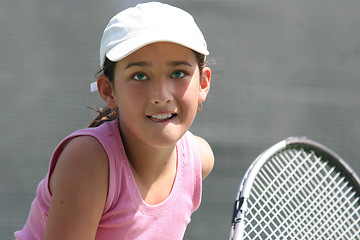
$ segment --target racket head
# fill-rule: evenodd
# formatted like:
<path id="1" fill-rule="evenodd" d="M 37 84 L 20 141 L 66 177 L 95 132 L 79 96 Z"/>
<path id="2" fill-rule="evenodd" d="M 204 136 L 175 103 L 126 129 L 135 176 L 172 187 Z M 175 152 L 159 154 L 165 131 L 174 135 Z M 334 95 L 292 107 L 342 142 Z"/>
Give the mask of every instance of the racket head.
<path id="1" fill-rule="evenodd" d="M 334 152 L 325 146 L 304 137 L 291 137 L 276 144 L 258 156 L 248 169 L 242 180 L 235 200 L 230 239 L 284 239 L 288 238 L 295 239 L 341 239 L 338 237 L 354 237 L 360 238 L 360 182 L 359 178 L 347 163 Z M 331 221 L 336 222 L 338 217 L 345 223 L 331 223 Z M 341 207 L 351 212 L 347 213 Z M 326 204 L 332 206 L 330 209 Z M 339 196 L 344 197 L 342 200 Z"/>

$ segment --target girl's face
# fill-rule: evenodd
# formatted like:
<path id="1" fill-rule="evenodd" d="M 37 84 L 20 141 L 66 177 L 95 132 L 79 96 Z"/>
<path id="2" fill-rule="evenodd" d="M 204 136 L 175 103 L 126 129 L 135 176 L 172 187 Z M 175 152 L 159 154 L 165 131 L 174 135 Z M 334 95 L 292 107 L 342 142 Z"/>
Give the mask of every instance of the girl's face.
<path id="1" fill-rule="evenodd" d="M 209 90 L 211 73 L 210 69 L 206 67 L 200 72 L 197 60 L 193 51 L 183 46 L 177 44 L 165 42 L 161 42 L 148 45 L 140 49 L 120 61 L 116 65 L 112 87 L 112 96 L 115 103 L 119 110 L 119 117 L 121 133 L 125 141 L 128 139 L 154 147 L 167 147 L 174 146 L 177 142 L 190 127 L 196 115 L 198 103 L 204 101 Z"/>

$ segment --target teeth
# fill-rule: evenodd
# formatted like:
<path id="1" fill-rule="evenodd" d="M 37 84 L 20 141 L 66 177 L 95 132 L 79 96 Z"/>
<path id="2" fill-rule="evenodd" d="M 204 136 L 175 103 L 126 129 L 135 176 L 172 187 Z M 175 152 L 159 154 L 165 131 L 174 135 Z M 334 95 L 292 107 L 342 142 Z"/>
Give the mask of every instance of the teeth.
<path id="1" fill-rule="evenodd" d="M 170 113 L 166 113 L 168 114 L 159 114 L 153 115 L 150 117 L 161 120 L 166 119 L 171 117 L 173 115 Z"/>

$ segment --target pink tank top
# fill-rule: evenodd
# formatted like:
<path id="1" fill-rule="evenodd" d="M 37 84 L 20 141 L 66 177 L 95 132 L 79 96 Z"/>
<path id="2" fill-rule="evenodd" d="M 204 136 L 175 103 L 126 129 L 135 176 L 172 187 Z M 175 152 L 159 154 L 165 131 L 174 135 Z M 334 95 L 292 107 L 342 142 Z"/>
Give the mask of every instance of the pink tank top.
<path id="1" fill-rule="evenodd" d="M 118 127 L 118 121 L 107 122 L 96 128 L 88 128 L 76 131 L 63 140 L 55 150 L 51 159 L 48 174 L 38 185 L 36 197 L 32 203 L 28 219 L 23 229 L 14 233 L 17 240 L 43 239 L 45 231 L 48 212 L 51 200 L 51 195 L 48 188 L 49 177 L 55 166 L 58 158 L 69 140 L 74 137 L 84 135 L 89 135 L 97 138 L 107 153 L 109 160 L 109 185 L 108 196 L 102 216 L 96 234 L 96 240 L 133 239 L 182 239 L 192 214 L 200 205 L 202 188 L 201 167 L 201 161 L 192 135 L 189 131 L 178 141 L 177 146 L 178 162 L 176 175 L 172 191 L 166 200 L 156 205 L 149 205 L 143 201 L 132 174 L 123 146 Z"/>

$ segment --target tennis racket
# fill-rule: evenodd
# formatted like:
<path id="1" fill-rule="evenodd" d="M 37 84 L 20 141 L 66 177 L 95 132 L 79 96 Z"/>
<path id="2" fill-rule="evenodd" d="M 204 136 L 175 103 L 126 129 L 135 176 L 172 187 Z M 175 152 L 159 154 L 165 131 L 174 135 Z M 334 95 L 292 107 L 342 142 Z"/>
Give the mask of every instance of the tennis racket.
<path id="1" fill-rule="evenodd" d="M 334 152 L 320 144 L 305 138 L 292 137 L 276 144 L 261 154 L 252 164 L 247 171 L 241 183 L 236 197 L 229 240 L 248 239 L 337 239 L 360 239 L 360 180 L 353 170 Z"/>

